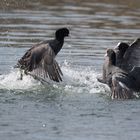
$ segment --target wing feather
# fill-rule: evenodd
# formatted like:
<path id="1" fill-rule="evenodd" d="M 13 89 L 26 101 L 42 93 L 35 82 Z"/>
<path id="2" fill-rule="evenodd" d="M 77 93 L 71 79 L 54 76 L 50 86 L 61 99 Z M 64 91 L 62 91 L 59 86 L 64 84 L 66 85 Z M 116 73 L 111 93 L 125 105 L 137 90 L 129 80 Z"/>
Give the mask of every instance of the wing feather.
<path id="1" fill-rule="evenodd" d="M 114 77 L 113 76 L 112 81 L 111 92 L 112 90 L 111 97 L 113 99 L 129 99 L 133 97 L 133 91 L 126 86 L 125 84 L 120 81 L 118 81 L 116 77 Z"/>
<path id="2" fill-rule="evenodd" d="M 130 46 L 127 50 L 124 55 L 124 60 L 123 69 L 128 70 L 126 71 L 131 71 L 134 66 L 136 67 L 140 67 L 140 38 L 139 38 L 135 40 Z"/>
<path id="3" fill-rule="evenodd" d="M 34 75 L 38 77 L 46 79 L 47 78 L 49 78 L 54 81 L 58 82 L 62 81 L 62 80 L 61 76 L 63 75 L 61 70 L 56 60 L 55 59 L 55 54 L 51 47 L 50 48 L 49 44 L 39 44 L 39 46 L 35 46 L 28 50 L 25 54 L 21 59 L 19 62 L 22 67 L 19 67 L 26 71 L 26 73 L 30 73 L 30 75 Z"/>

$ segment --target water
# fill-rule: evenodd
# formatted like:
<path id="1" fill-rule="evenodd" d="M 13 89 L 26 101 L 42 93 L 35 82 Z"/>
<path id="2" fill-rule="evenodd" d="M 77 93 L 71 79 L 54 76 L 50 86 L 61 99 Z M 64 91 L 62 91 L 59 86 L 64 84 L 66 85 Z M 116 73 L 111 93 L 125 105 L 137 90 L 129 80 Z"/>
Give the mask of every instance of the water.
<path id="1" fill-rule="evenodd" d="M 2 0 L 0 7 L 0 75 L 0 102 L 0 140 L 18 140 L 20 136 L 21 140 L 47 140 L 94 140 L 138 140 L 140 137 L 139 130 L 140 132 L 140 100 L 136 99 L 124 101 L 111 100 L 109 97 L 110 92 L 108 87 L 97 82 L 96 78 L 101 72 L 103 62 L 103 58 L 106 48 L 113 48 L 119 41 L 132 42 L 135 38 L 140 37 L 140 4 L 139 0 L 132 1 L 128 0 L 123 1 L 107 0 L 96 1 L 91 0 L 83 1 L 63 0 L 59 2 L 55 0 L 21 1 Z M 59 84 L 53 83 L 50 85 L 42 85 L 37 81 L 28 76 L 24 77 L 23 81 L 18 80 L 19 76 L 19 72 L 13 68 L 17 61 L 31 45 L 43 40 L 51 39 L 56 29 L 61 27 L 66 27 L 70 29 L 71 36 L 65 40 L 65 44 L 63 48 L 56 58 L 61 66 L 63 73 L 64 73 L 63 82 Z"/>

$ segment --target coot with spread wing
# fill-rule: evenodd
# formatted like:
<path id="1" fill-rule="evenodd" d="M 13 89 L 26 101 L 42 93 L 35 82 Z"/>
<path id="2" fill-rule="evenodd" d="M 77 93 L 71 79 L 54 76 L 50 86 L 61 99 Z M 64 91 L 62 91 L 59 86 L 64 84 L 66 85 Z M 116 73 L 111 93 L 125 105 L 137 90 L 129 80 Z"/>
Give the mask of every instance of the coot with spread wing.
<path id="1" fill-rule="evenodd" d="M 113 100 L 114 98 L 121 99 L 128 99 L 134 97 L 134 92 L 136 92 L 140 91 L 140 88 L 134 75 L 136 74 L 134 73 L 140 74 L 140 67 L 135 67 L 129 72 L 127 72 L 120 68 L 116 66 L 116 55 L 113 49 L 108 49 L 106 53 L 106 58 L 107 56 L 108 62 L 106 63 L 106 67 L 108 71 L 106 75 L 106 84 L 110 87 L 111 91 L 111 96 Z"/>
<path id="2" fill-rule="evenodd" d="M 26 74 L 27 74 L 34 71 L 34 74 L 38 76 L 38 75 L 42 75 L 45 77 L 49 78 L 54 81 L 58 82 L 62 81 L 62 77 L 61 79 L 62 74 L 61 70 L 56 60 L 55 61 L 55 57 L 61 49 L 63 45 L 64 41 L 64 38 L 69 35 L 69 30 L 66 28 L 59 28 L 55 33 L 55 38 L 51 40 L 45 41 L 42 42 L 35 45 L 28 50 L 27 51 L 19 61 L 18 60 L 17 67 L 20 68 L 22 70 L 24 70 Z M 21 74 L 21 78 L 22 80 L 22 76 Z"/>
<path id="3" fill-rule="evenodd" d="M 117 45 L 114 50 L 116 54 L 116 66 L 117 66 L 128 72 L 132 70 L 134 66 L 136 67 L 140 67 L 140 38 L 139 38 L 137 39 L 133 42 L 133 43 L 129 45 L 126 43 L 122 42 Z"/>
<path id="4" fill-rule="evenodd" d="M 129 45 L 126 43 L 122 42 L 117 45 L 114 49 L 114 51 L 116 55 L 116 63 L 115 65 L 123 70 L 127 71 L 125 72 L 129 72 L 135 67 L 140 67 L 140 40 L 139 38 L 137 39 L 130 45 Z M 106 66 L 106 65 L 108 62 L 108 58 L 105 58 L 105 60 L 103 66 L 103 73 L 101 78 L 98 78 L 98 80 L 99 82 L 106 83 L 106 75 L 108 75 L 108 71 L 109 71 Z M 140 74 L 138 75 L 134 73 L 133 74 L 139 83 L 140 85 Z"/>

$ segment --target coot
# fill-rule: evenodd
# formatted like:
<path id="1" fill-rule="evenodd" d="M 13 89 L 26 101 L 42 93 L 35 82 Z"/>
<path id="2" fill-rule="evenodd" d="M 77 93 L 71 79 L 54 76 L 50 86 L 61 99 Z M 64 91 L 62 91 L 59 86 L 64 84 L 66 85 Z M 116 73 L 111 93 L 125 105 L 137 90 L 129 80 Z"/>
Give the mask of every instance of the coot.
<path id="1" fill-rule="evenodd" d="M 135 67 L 140 67 L 140 39 L 138 39 L 140 38 L 136 39 L 133 43 L 129 45 L 126 43 L 122 42 L 117 45 L 114 49 L 115 55 L 116 53 L 116 58 L 115 58 L 116 63 L 115 65 L 123 70 L 127 71 L 125 72 L 129 72 Z M 103 66 L 103 73 L 101 78 L 98 78 L 98 81 L 104 83 L 106 83 L 106 78 L 109 72 L 108 72 L 109 70 L 107 68 L 108 59 L 106 56 Z M 137 73 L 133 73 L 133 77 L 134 75 L 136 79 L 140 86 L 140 73 L 138 76 Z"/>
<path id="2" fill-rule="evenodd" d="M 129 45 L 126 43 L 122 42 L 117 45 L 114 50 L 116 54 L 116 66 L 117 66 L 123 69 L 124 70 L 128 71 L 128 72 L 132 70 L 134 66 L 136 67 L 140 67 L 140 38 L 136 39 L 133 43 Z"/>
<path id="3" fill-rule="evenodd" d="M 111 91 L 111 96 L 113 100 L 114 98 L 121 99 L 128 99 L 134 97 L 134 92 L 136 92 L 140 91 L 140 88 L 138 84 L 136 79 L 135 78 L 135 74 L 140 74 L 140 67 L 134 67 L 130 72 L 126 72 L 126 71 L 116 66 L 116 53 L 111 49 L 107 49 L 106 55 L 106 59 L 109 61 L 106 61 L 106 71 L 107 69 L 105 80 L 106 84 L 110 87 Z"/>
<path id="4" fill-rule="evenodd" d="M 25 71 L 25 74 L 30 74 L 28 73 L 34 72 L 35 75 L 43 75 L 43 77 L 45 77 L 49 78 L 54 81 L 58 82 L 62 81 L 62 77 L 61 79 L 62 74 L 61 70 L 56 60 L 55 61 L 55 57 L 61 49 L 63 45 L 64 41 L 64 38 L 69 35 L 69 30 L 66 28 L 59 28 L 55 33 L 55 38 L 51 40 L 41 42 L 35 45 L 28 50 L 27 51 L 19 61 L 18 60 L 17 67 Z M 21 80 L 22 78 L 22 73 L 21 75 Z"/>

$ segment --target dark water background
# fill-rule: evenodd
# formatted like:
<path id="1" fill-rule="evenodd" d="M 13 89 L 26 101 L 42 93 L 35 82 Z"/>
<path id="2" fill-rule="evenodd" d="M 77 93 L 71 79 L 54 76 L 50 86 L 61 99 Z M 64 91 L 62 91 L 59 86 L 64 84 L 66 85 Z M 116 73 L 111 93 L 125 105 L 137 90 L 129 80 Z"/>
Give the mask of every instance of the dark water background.
<path id="1" fill-rule="evenodd" d="M 99 0 L 88 0 L 84 1 L 80 0 L 24 0 L 20 1 L 16 0 L 1 0 L 0 5 L 0 75 L 0 102 L 0 140 L 72 140 L 140 140 L 140 100 L 136 99 L 124 101 L 111 100 L 109 97 L 109 89 L 105 86 L 97 82 L 96 76 L 101 73 L 103 58 L 106 48 L 113 48 L 119 41 L 131 42 L 138 37 L 140 37 L 140 0 Z M 61 65 L 64 76 L 64 81 L 59 84 L 54 83 L 52 86 L 43 86 L 38 82 L 27 76 L 22 81 L 18 80 L 19 74 L 13 67 L 16 63 L 16 62 L 31 45 L 43 40 L 47 40 L 53 37 L 55 30 L 62 27 L 66 27 L 70 29 L 71 36 L 65 40 L 65 44 L 62 50 L 56 58 Z"/>

